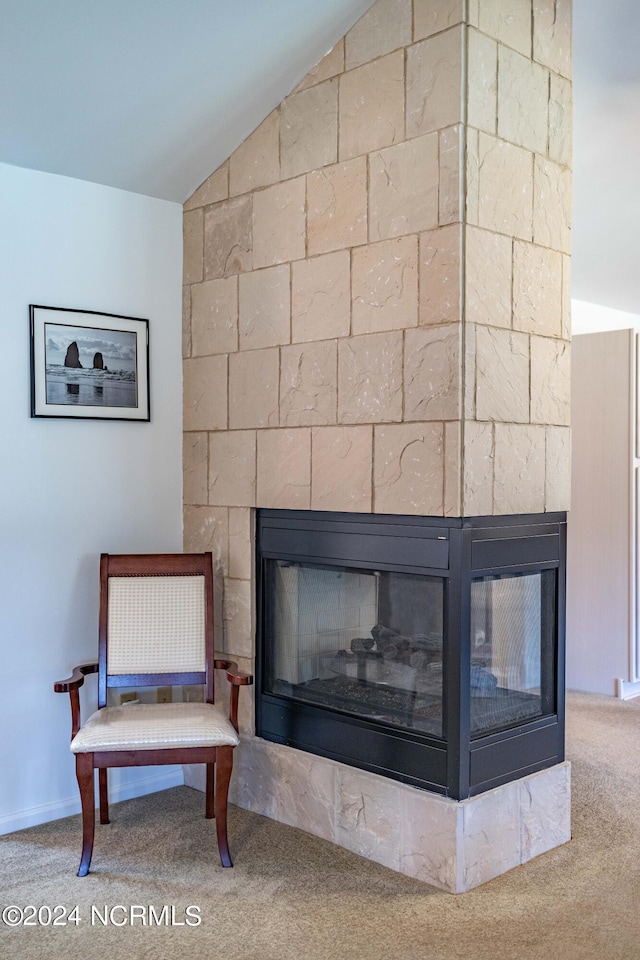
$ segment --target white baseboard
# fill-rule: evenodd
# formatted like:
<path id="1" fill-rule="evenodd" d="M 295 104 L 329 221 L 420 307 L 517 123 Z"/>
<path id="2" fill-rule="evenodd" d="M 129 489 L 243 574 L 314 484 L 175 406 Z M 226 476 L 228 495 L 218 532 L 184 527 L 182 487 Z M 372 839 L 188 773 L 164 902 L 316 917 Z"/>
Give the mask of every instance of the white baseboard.
<path id="1" fill-rule="evenodd" d="M 80 813 L 80 805 L 79 796 L 41 805 L 0 817 L 0 836 L 30 827 Z M 165 769 L 161 772 L 128 782 L 110 785 L 109 790 L 109 803 L 116 803 L 184 784 L 184 774 L 181 766 Z"/>
<path id="2" fill-rule="evenodd" d="M 626 681 L 619 678 L 616 682 L 616 687 L 617 697 L 622 700 L 629 699 L 635 697 L 640 696 L 640 681 Z"/>

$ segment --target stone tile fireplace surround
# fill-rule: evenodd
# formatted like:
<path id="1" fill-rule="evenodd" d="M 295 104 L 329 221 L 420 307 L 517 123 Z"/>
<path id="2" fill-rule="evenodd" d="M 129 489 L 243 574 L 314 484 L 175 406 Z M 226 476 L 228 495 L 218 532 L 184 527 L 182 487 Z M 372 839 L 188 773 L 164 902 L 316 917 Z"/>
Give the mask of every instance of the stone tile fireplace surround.
<path id="1" fill-rule="evenodd" d="M 255 656 L 254 507 L 452 517 L 520 514 L 567 510 L 569 503 L 570 2 L 563 0 L 380 0 L 184 205 L 184 549 L 215 551 L 218 634 L 222 648 L 252 670 Z M 569 768 L 565 763 L 461 803 L 255 737 L 253 707 L 245 697 L 233 799 L 240 804 L 321 836 L 455 893 L 470 888 L 569 839 Z"/>

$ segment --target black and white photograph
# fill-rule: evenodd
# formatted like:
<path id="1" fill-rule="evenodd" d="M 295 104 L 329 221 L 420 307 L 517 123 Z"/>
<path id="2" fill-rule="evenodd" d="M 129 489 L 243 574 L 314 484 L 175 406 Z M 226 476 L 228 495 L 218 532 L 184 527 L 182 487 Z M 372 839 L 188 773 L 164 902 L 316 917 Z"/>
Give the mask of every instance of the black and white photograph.
<path id="1" fill-rule="evenodd" d="M 149 420 L 148 381 L 148 321 L 129 317 L 32 305 L 30 309 L 32 354 L 32 417 L 72 417 L 87 418 Z"/>

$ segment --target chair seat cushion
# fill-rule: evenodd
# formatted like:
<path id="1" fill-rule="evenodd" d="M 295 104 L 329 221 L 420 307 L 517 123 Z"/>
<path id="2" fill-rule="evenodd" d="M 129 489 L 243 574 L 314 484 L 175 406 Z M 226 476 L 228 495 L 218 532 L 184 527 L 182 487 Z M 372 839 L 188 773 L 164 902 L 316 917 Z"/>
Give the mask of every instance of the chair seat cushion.
<path id="1" fill-rule="evenodd" d="M 198 703 L 139 704 L 103 708 L 94 713 L 81 728 L 71 743 L 71 752 L 80 753 L 127 750 L 135 750 L 234 745 L 239 743 L 238 734 L 222 710 L 216 704 Z"/>

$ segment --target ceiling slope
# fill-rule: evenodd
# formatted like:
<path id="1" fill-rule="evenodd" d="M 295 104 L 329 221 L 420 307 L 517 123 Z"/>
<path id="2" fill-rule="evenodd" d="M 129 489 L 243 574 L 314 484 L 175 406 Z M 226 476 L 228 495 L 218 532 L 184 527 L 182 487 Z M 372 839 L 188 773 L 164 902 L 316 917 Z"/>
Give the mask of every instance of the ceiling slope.
<path id="1" fill-rule="evenodd" d="M 283 98 L 370 6 L 370 0 L 155 0 L 0 0 L 0 161 L 90 181 L 182 203 Z"/>

